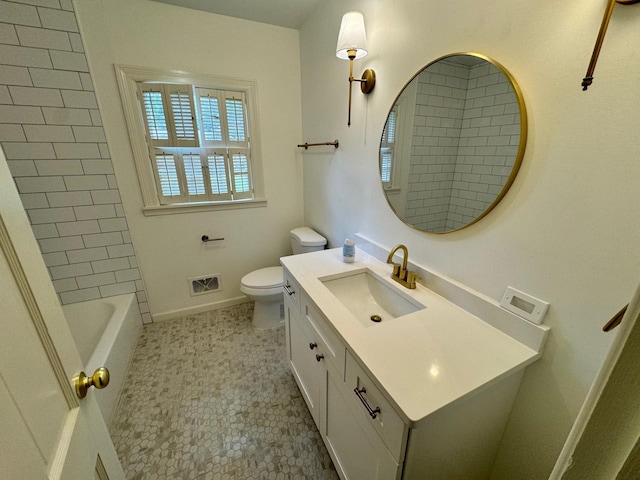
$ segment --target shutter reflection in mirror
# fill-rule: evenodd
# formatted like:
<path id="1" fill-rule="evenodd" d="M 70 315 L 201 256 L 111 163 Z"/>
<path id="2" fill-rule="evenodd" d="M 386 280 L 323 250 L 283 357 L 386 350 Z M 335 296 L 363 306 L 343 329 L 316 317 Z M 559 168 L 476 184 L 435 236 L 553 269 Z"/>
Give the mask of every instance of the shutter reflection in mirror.
<path id="1" fill-rule="evenodd" d="M 380 150 L 381 154 L 380 159 L 380 165 L 381 179 L 385 188 L 390 188 L 392 184 L 393 159 L 397 112 L 397 106 L 394 106 L 389 114 L 383 133 Z"/>

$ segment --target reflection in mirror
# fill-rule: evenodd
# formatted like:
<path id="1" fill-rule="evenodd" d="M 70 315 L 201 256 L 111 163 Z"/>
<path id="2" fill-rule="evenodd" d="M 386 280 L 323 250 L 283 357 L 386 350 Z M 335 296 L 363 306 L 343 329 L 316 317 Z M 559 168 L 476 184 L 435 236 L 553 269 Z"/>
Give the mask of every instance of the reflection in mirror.
<path id="1" fill-rule="evenodd" d="M 487 214 L 503 197 L 515 178 L 524 154 L 527 126 L 525 106 L 520 90 L 512 76 L 499 64 L 483 55 L 467 53 L 445 56 L 429 64 L 408 83 L 397 98 L 389 113 L 381 139 L 379 160 L 382 185 L 388 201 L 398 217 L 414 228 L 433 233 L 446 233 L 471 225 Z"/>

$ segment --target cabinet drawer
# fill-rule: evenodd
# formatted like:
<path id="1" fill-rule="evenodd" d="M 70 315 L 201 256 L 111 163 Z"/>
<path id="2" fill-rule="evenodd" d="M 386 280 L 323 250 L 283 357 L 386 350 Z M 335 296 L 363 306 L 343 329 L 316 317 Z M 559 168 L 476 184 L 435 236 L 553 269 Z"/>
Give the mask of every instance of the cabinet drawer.
<path id="1" fill-rule="evenodd" d="M 402 463 L 394 459 L 392 455 L 367 419 L 361 417 L 360 412 L 350 404 L 350 395 L 344 384 L 343 379 L 338 377 L 334 369 L 329 369 L 327 377 L 326 400 L 327 398 L 324 438 L 327 449 L 341 478 L 348 480 L 398 480 L 402 472 Z"/>
<path id="2" fill-rule="evenodd" d="M 290 305 L 290 306 L 296 313 L 300 313 L 301 297 L 301 290 L 299 285 L 294 279 L 292 275 L 285 269 L 283 269 L 284 285 L 284 301 Z"/>
<path id="3" fill-rule="evenodd" d="M 370 422 L 396 461 L 400 462 L 404 455 L 408 428 L 379 390 L 348 351 L 346 357 L 346 376 L 345 381 L 353 403 L 357 404 L 360 412 L 368 417 Z"/>
<path id="4" fill-rule="evenodd" d="M 303 299 L 302 305 L 303 310 L 302 315 L 307 318 L 311 326 L 316 333 L 319 340 L 322 352 L 326 360 L 330 362 L 343 379 L 344 378 L 346 349 L 344 345 L 327 321 L 317 308 L 313 305 L 306 296 Z"/>

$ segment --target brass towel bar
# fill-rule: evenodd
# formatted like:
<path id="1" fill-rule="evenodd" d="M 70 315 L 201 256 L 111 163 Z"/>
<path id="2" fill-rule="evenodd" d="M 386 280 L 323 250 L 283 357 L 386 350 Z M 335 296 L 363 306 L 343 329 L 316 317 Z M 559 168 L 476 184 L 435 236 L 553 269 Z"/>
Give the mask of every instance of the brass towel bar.
<path id="1" fill-rule="evenodd" d="M 624 315 L 629 305 L 628 304 L 625 306 L 605 324 L 602 329 L 605 333 L 613 329 L 618 326 L 621 322 Z"/>
<path id="2" fill-rule="evenodd" d="M 308 149 L 308 147 L 317 146 L 325 146 L 329 145 L 333 146 L 337 149 L 339 146 L 339 142 L 340 141 L 336 140 L 334 142 L 314 143 L 312 143 L 298 144 L 297 147 L 302 148 Z"/>

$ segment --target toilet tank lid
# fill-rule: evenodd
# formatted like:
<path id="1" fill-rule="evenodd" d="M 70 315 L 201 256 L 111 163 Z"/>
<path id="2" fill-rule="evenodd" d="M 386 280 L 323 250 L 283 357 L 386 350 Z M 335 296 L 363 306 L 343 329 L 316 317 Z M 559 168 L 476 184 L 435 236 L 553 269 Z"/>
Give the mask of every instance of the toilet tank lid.
<path id="1" fill-rule="evenodd" d="M 292 238 L 296 239 L 301 246 L 324 246 L 327 242 L 326 238 L 319 234 L 311 228 L 305 227 L 294 228 L 290 233 Z"/>

